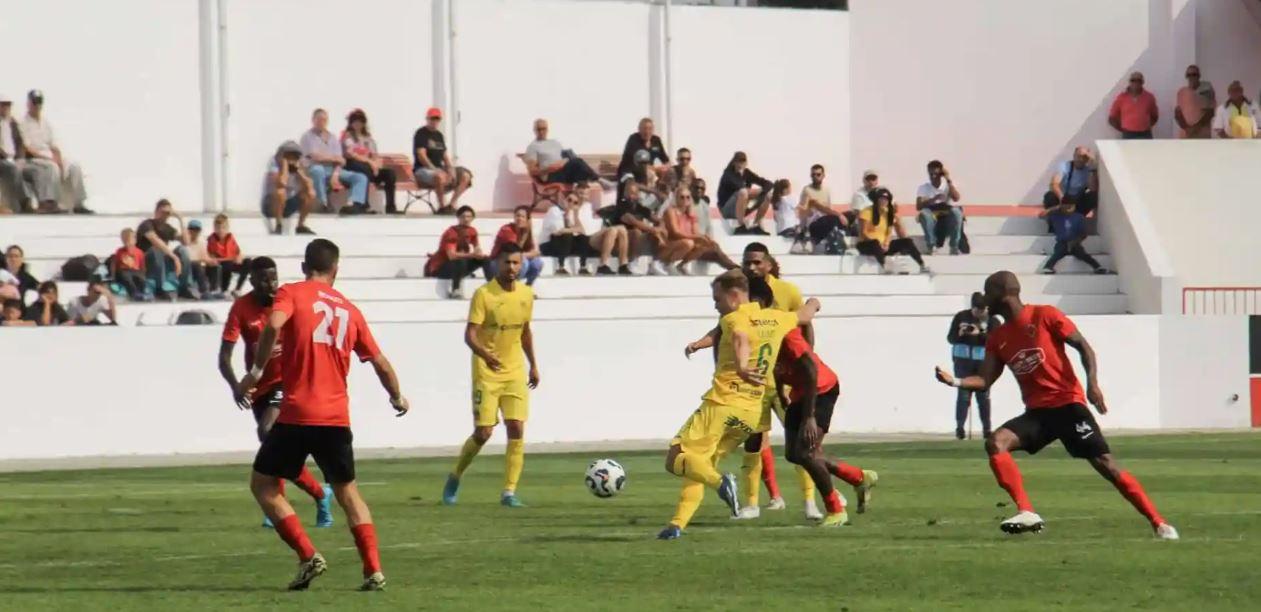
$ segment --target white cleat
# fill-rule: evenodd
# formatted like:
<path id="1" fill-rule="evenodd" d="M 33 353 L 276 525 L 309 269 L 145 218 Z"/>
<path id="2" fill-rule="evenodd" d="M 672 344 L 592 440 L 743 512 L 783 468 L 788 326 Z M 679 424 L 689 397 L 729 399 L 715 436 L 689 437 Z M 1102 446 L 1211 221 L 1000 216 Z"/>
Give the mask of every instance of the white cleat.
<path id="1" fill-rule="evenodd" d="M 1009 534 L 1020 534 L 1028 532 L 1038 533 L 1042 531 L 1045 525 L 1043 519 L 1037 514 L 1031 511 L 1022 511 L 1014 516 L 1003 521 L 1000 525 L 1001 530 Z"/>
<path id="2" fill-rule="evenodd" d="M 804 502 L 804 515 L 807 520 L 816 521 L 821 521 L 824 517 L 824 516 L 818 507 L 815 499 L 811 498 Z"/>
<path id="3" fill-rule="evenodd" d="M 775 497 L 768 503 L 767 510 L 774 511 L 782 510 L 786 508 L 786 504 L 782 497 Z"/>
<path id="4" fill-rule="evenodd" d="M 327 569 L 327 564 L 323 556 L 317 552 L 311 559 L 303 562 L 299 562 L 297 576 L 288 584 L 288 590 L 306 590 L 314 579 L 324 573 Z"/>
<path id="5" fill-rule="evenodd" d="M 738 515 L 731 517 L 734 520 L 752 520 L 760 518 L 760 508 L 755 505 L 751 506 L 745 506 L 741 508 Z"/>
<path id="6" fill-rule="evenodd" d="M 1157 537 L 1162 540 L 1179 540 L 1179 535 L 1177 530 L 1171 525 L 1167 523 L 1163 523 L 1156 527 L 1155 532 Z"/>

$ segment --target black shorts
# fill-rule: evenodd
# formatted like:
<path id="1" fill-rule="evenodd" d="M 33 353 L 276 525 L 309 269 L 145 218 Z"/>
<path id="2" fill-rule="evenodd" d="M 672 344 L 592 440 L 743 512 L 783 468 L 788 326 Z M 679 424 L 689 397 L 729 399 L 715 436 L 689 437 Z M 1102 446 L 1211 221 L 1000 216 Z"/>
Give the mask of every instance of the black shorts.
<path id="1" fill-rule="evenodd" d="M 261 394 L 251 402 L 251 406 L 256 422 L 261 423 L 265 414 L 269 408 L 274 408 L 278 410 L 283 398 L 283 391 L 281 385 L 277 385 Z"/>
<path id="2" fill-rule="evenodd" d="M 1098 424 L 1088 408 L 1081 404 L 1071 404 L 1055 408 L 1027 409 L 1023 414 L 1004 423 L 1000 428 L 1012 431 L 1019 439 L 1021 449 L 1033 455 L 1055 440 L 1059 440 L 1071 456 L 1078 458 L 1091 458 L 1110 453 L 1110 449 Z"/>
<path id="3" fill-rule="evenodd" d="M 326 482 L 337 484 L 355 481 L 355 467 L 352 443 L 353 436 L 349 427 L 299 425 L 276 423 L 263 442 L 256 456 L 253 466 L 254 471 L 270 476 L 292 480 L 298 477 L 308 456 L 312 456 L 323 473 Z"/>
<path id="4" fill-rule="evenodd" d="M 828 433 L 835 405 L 839 397 L 839 385 L 835 385 L 831 390 L 816 397 L 815 408 L 815 418 L 821 432 Z M 784 422 L 786 440 L 795 440 L 799 434 L 804 407 L 800 401 L 792 403 L 787 407 Z"/>

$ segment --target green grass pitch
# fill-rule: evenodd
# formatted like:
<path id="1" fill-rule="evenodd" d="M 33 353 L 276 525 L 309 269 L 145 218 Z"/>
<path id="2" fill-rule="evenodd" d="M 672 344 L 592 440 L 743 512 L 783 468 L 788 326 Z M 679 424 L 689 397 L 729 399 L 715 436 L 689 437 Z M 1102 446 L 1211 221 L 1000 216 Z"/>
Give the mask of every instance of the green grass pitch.
<path id="1" fill-rule="evenodd" d="M 1017 455 L 1032 501 L 1048 523 L 1042 535 L 1006 536 L 996 525 L 1014 510 L 991 476 L 979 442 L 831 444 L 832 452 L 882 475 L 872 508 L 846 528 L 827 530 L 805 526 L 794 475 L 781 460 L 778 477 L 790 507 L 752 522 L 730 522 L 712 491 L 683 540 L 659 543 L 654 536 L 672 514 L 679 482 L 662 471 L 662 453 L 609 453 L 628 467 L 628 488 L 615 500 L 596 499 L 581 484 L 585 465 L 601 453 L 528 456 L 520 494 L 530 507 L 514 511 L 497 505 L 503 458 L 483 456 L 466 476 L 458 508 L 437 504 L 449 459 L 363 461 L 358 472 L 378 527 L 388 591 L 358 594 L 359 561 L 339 510 L 335 528 L 309 531 L 331 567 L 305 594 L 283 591 L 294 570 L 294 556 L 272 532 L 259 527 L 260 515 L 246 489 L 247 467 L 237 466 L 0 474 L 0 610 L 297 610 L 329 609 L 612 610 L 940 610 L 1125 609 L 1255 610 L 1261 594 L 1256 574 L 1261 538 L 1261 436 L 1244 433 L 1113 438 L 1113 450 L 1124 466 L 1136 474 L 1165 516 L 1181 530 L 1182 542 L 1157 542 L 1143 519 L 1083 462 L 1070 459 L 1057 445 L 1034 458 Z M 288 492 L 307 526 L 313 521 L 314 507 L 294 486 Z"/>

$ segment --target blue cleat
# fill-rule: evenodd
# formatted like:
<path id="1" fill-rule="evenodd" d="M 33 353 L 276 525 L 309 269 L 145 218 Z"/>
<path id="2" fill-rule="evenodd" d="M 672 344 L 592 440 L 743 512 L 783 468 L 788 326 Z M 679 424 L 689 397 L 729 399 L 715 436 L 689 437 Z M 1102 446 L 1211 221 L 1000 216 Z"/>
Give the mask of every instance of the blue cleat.
<path id="1" fill-rule="evenodd" d="M 510 508 L 523 508 L 527 506 L 522 502 L 513 494 L 504 494 L 501 498 L 501 505 Z"/>
<path id="2" fill-rule="evenodd" d="M 264 515 L 263 521 L 261 525 L 262 528 L 270 529 L 274 529 L 274 525 L 270 518 Z"/>
<path id="3" fill-rule="evenodd" d="M 677 526 L 669 523 L 657 536 L 657 539 L 662 540 L 672 540 L 681 538 L 683 534 L 681 529 Z"/>
<path id="4" fill-rule="evenodd" d="M 333 526 L 334 520 L 331 509 L 331 505 L 334 495 L 330 486 L 324 485 L 323 490 L 324 494 L 323 498 L 317 501 L 317 514 L 315 527 L 319 528 L 327 528 Z"/>
<path id="5" fill-rule="evenodd" d="M 457 502 L 460 480 L 455 476 L 449 474 L 442 493 L 442 504 L 448 506 L 455 505 Z"/>
<path id="6" fill-rule="evenodd" d="M 738 487 L 736 479 L 733 474 L 729 473 L 723 476 L 717 491 L 719 497 L 730 509 L 733 518 L 740 518 L 740 506 L 738 500 Z"/>

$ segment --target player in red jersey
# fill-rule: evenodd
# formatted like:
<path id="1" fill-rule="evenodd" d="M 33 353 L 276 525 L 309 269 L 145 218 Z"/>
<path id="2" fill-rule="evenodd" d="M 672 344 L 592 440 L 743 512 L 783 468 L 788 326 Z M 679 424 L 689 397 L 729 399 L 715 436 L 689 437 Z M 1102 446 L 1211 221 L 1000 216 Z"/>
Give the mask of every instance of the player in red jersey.
<path id="1" fill-rule="evenodd" d="M 983 292 L 990 312 L 1001 316 L 1005 322 L 989 334 L 980 374 L 957 380 L 942 368 L 936 370 L 936 378 L 944 384 L 974 391 L 986 391 L 1000 377 L 1005 363 L 1019 382 L 1027 411 L 997 428 L 985 442 L 990 464 L 999 485 L 1009 493 L 1020 512 L 1000 525 L 1007 534 L 1041 530 L 1045 522 L 1035 513 L 1023 487 L 1021 475 L 1009 452 L 1022 449 L 1033 455 L 1057 438 L 1073 457 L 1086 459 L 1097 472 L 1114 485 L 1133 506 L 1148 519 L 1159 539 L 1178 540 L 1177 530 L 1162 518 L 1136 478 L 1117 464 L 1098 425 L 1086 405 L 1088 399 L 1101 415 L 1107 413 L 1107 405 L 1098 383 L 1096 354 L 1071 320 L 1055 307 L 1022 304 L 1018 279 L 1012 272 L 1000 271 L 987 278 Z M 1065 353 L 1065 343 L 1078 351 L 1088 379 L 1085 394 Z"/>
<path id="2" fill-rule="evenodd" d="M 238 382 L 231 359 L 236 342 L 243 338 L 245 345 L 245 365 L 247 372 L 254 364 L 255 349 L 263 328 L 266 324 L 279 283 L 274 260 L 268 257 L 257 257 L 251 261 L 249 277 L 253 290 L 233 303 L 225 323 L 218 358 L 219 370 L 232 391 L 235 403 L 242 410 L 252 410 L 256 422 L 258 439 L 261 443 L 276 420 L 283 395 L 281 385 L 280 360 L 272 358 L 256 384 L 254 394 L 242 395 L 237 388 Z M 330 488 L 319 483 L 304 465 L 294 483 L 317 502 L 316 527 L 330 527 L 334 523 L 331 509 L 332 493 Z M 270 519 L 265 516 L 263 527 L 273 527 Z M 281 480 L 281 493 L 285 489 Z"/>
<path id="3" fill-rule="evenodd" d="M 283 396 L 278 419 L 262 443 L 254 461 L 250 487 L 263 512 L 274 522 L 278 535 L 299 555 L 299 570 L 288 589 L 303 590 L 328 567 L 324 558 L 314 549 L 288 501 L 280 492 L 280 478 L 293 479 L 300 473 L 308 455 L 314 457 L 345 513 L 362 561 L 364 581 L 360 590 L 383 590 L 385 583 L 378 554 L 376 533 L 368 507 L 357 490 L 346 379 L 352 350 L 362 361 L 371 362 L 397 416 L 405 416 L 409 407 L 390 362 L 380 351 L 359 309 L 332 287 L 338 270 L 339 250 L 333 242 L 317 238 L 306 246 L 303 270 L 307 280 L 282 286 L 277 293 L 268 322 L 261 335 L 254 366 L 237 387 L 243 395 L 251 392 L 263 377 L 279 335 L 282 343 L 280 355 Z"/>

